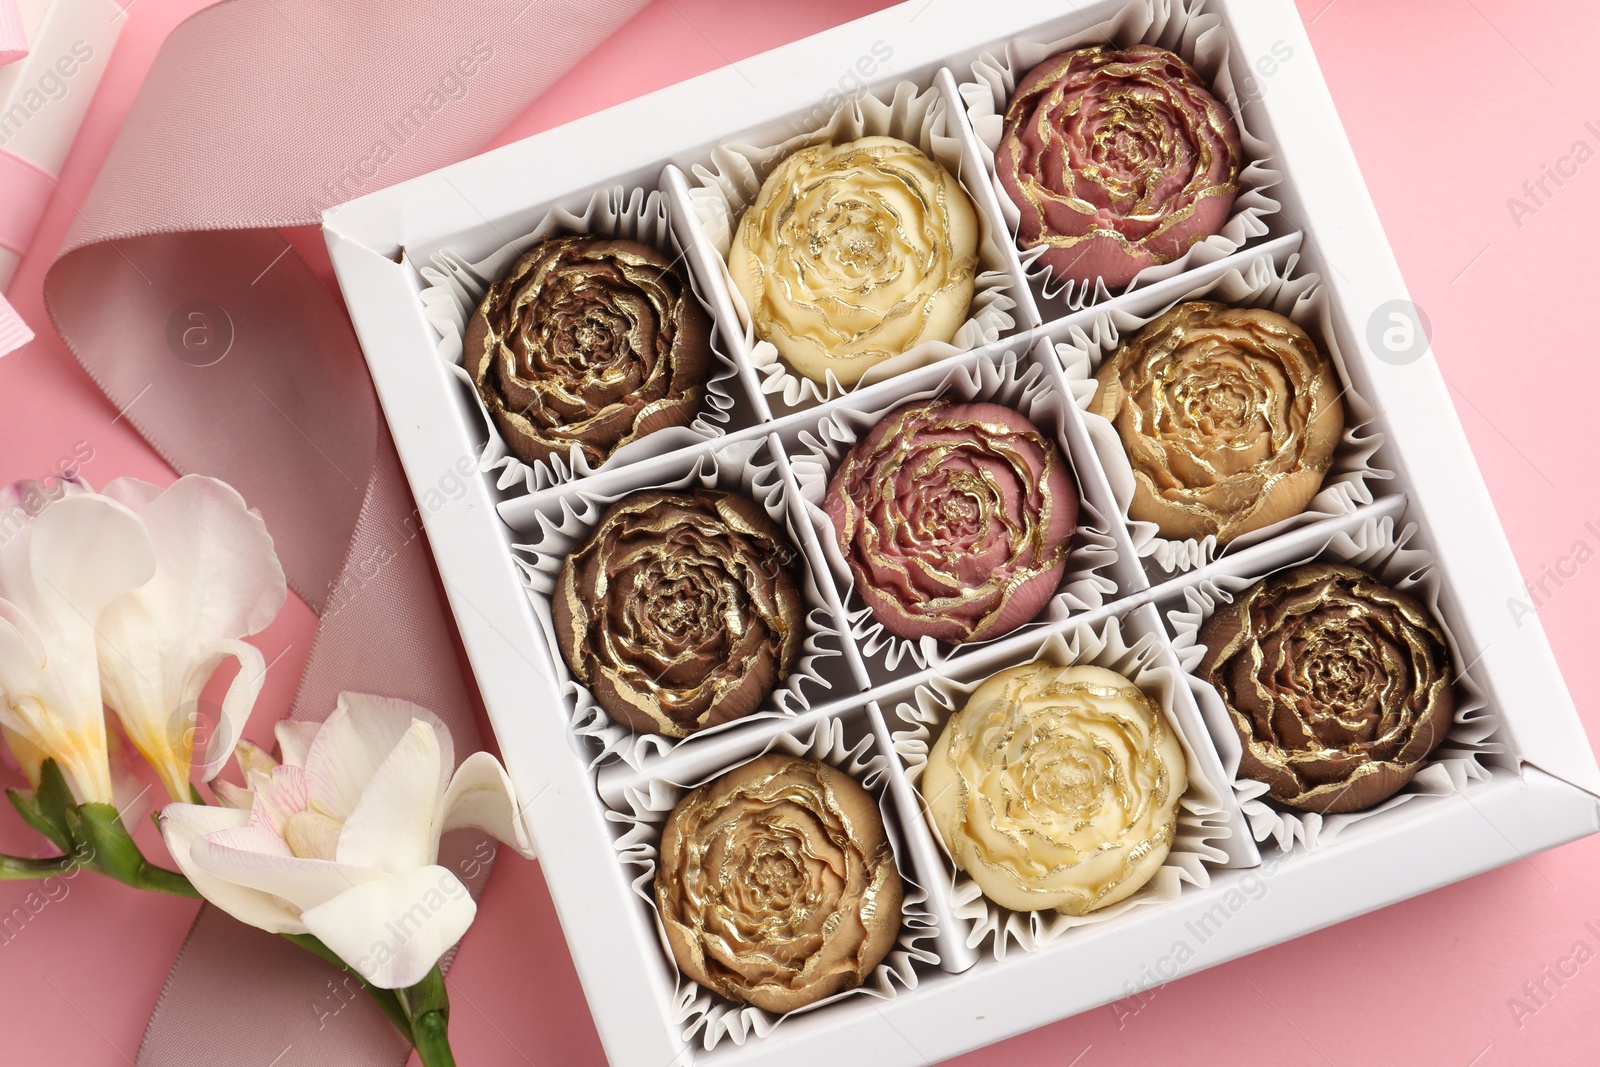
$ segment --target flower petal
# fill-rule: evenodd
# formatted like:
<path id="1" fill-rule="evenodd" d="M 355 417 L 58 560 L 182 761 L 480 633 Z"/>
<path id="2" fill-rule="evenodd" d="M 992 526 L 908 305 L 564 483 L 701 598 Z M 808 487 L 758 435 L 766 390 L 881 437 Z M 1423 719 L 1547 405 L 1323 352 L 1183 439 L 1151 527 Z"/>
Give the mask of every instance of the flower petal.
<path id="1" fill-rule="evenodd" d="M 160 597 L 172 622 L 182 621 L 191 634 L 230 639 L 258 632 L 271 622 L 286 599 L 286 581 L 262 517 L 248 509 L 241 495 L 224 481 L 188 474 L 151 498 L 145 493 L 128 493 L 130 499 L 145 499 L 137 514 L 147 530 L 159 563 L 157 586 L 144 591 L 147 596 Z M 118 481 L 107 487 L 107 496 L 128 489 Z"/>
<path id="2" fill-rule="evenodd" d="M 156 571 L 155 547 L 138 516 L 124 506 L 97 495 L 73 495 L 57 501 L 45 509 L 33 522 L 29 561 L 41 598 L 59 598 L 65 608 L 92 624 L 103 607 L 127 591 L 147 583 Z"/>
<path id="3" fill-rule="evenodd" d="M 498 760 L 488 752 L 480 751 L 468 756 L 454 774 L 442 802 L 442 817 L 439 823 L 439 834 L 458 828 L 472 827 L 485 831 L 529 858 L 534 858 L 534 850 L 520 817 L 512 783 Z"/>
<path id="4" fill-rule="evenodd" d="M 159 485 L 136 478 L 124 476 L 113 480 L 102 488 L 101 493 L 137 512 L 159 496 L 163 490 Z"/>
<path id="5" fill-rule="evenodd" d="M 305 768 L 311 745 L 324 724 L 320 722 L 309 722 L 284 719 L 276 724 L 274 730 L 283 763 Z"/>
<path id="6" fill-rule="evenodd" d="M 209 834 L 243 826 L 248 815 L 242 810 L 186 804 L 169 804 L 161 812 L 160 827 L 168 849 L 180 869 L 205 899 L 239 921 L 271 933 L 305 933 L 305 926 L 299 919 L 274 901 L 271 896 L 217 877 L 202 869 L 193 861 L 191 853 L 194 843 Z"/>
<path id="7" fill-rule="evenodd" d="M 435 731 L 425 721 L 415 720 L 378 769 L 346 822 L 339 839 L 338 858 L 343 863 L 375 867 L 395 873 L 433 864 L 437 858 L 437 835 L 434 824 L 439 808 L 440 749 Z"/>
<path id="8" fill-rule="evenodd" d="M 246 778 L 252 795 L 250 810 L 250 823 L 254 826 L 262 826 L 281 837 L 285 824 L 290 817 L 308 809 L 308 793 L 305 771 L 289 765 L 279 765 L 269 772 L 251 771 Z"/>
<path id="9" fill-rule="evenodd" d="M 440 760 L 437 789 L 441 794 L 448 783 L 449 768 L 453 767 L 453 746 L 447 726 L 430 710 L 405 701 L 357 693 L 341 693 L 337 708 L 321 726 L 305 759 L 311 799 L 333 817 L 343 820 L 350 817 L 372 777 L 415 720 L 422 720 L 433 729 L 439 742 Z"/>
<path id="10" fill-rule="evenodd" d="M 384 988 L 402 988 L 422 981 L 441 956 L 468 930 L 477 909 L 465 887 L 449 870 L 438 866 L 426 866 L 366 883 L 307 912 L 302 916 L 309 931 L 372 984 Z"/>
<path id="11" fill-rule="evenodd" d="M 246 788 L 221 779 L 212 781 L 211 787 L 219 803 L 225 806 L 248 811 L 253 803 L 253 792 Z"/>
<path id="12" fill-rule="evenodd" d="M 33 781 L 44 758 L 55 758 L 79 802 L 113 802 L 113 796 L 104 718 L 99 712 L 98 691 L 92 662 L 83 668 L 84 654 L 67 654 L 74 642 L 58 640 L 50 651 L 32 620 L 9 602 L 0 601 L 0 695 L 0 724 Z M 89 630 L 89 649 L 94 638 Z"/>
<path id="13" fill-rule="evenodd" d="M 360 868 L 325 860 L 294 857 L 281 840 L 264 827 L 244 828 L 225 831 L 194 841 L 190 849 L 192 860 L 197 867 L 216 878 L 278 897 L 303 911 L 324 903 L 358 885 L 384 876 L 383 872 L 370 868 Z M 283 851 L 279 855 L 260 850 L 273 847 L 269 837 L 274 839 Z"/>
<path id="14" fill-rule="evenodd" d="M 213 650 L 222 655 L 231 655 L 238 661 L 238 670 L 222 699 L 216 726 L 209 740 L 201 769 L 201 781 L 211 781 L 225 767 L 228 756 L 234 749 L 264 683 L 266 666 L 262 653 L 253 645 L 241 640 L 224 640 Z"/>

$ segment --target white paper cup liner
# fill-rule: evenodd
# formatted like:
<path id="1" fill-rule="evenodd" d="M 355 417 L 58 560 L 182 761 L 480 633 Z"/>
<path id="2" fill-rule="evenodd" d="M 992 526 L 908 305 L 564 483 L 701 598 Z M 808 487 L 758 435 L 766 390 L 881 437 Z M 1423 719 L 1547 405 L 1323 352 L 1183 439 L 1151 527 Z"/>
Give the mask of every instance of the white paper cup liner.
<path id="1" fill-rule="evenodd" d="M 1022 216 L 996 175 L 995 158 L 1002 137 L 1005 111 L 1018 82 L 1033 68 L 1053 56 L 1069 50 L 1109 42 L 1123 49 L 1140 43 L 1158 46 L 1175 53 L 1191 65 L 1218 100 L 1227 105 L 1238 127 L 1245 161 L 1238 178 L 1239 190 L 1230 217 L 1219 232 L 1194 243 L 1180 258 L 1141 270 L 1122 291 L 1129 291 L 1220 259 L 1269 232 L 1269 220 L 1282 206 L 1265 192 L 1283 181 L 1267 141 L 1253 135 L 1246 126 L 1229 64 L 1229 39 L 1220 15 L 1204 11 L 1204 0 L 1133 0 L 1109 20 L 1081 32 L 1053 40 L 1016 38 L 1007 42 L 999 55 L 985 52 L 971 66 L 972 78 L 959 87 L 1007 228 L 1014 243 Z M 1077 310 L 1112 296 L 1102 280 L 1058 279 L 1039 260 L 1046 248 L 1023 249 L 1017 246 L 1027 276 L 1049 300 L 1061 300 L 1067 310 Z"/>
<path id="2" fill-rule="evenodd" d="M 1115 597 L 1118 588 L 1111 574 L 1118 557 L 1108 515 L 1100 515 L 1084 497 L 1081 480 L 1063 431 L 1067 400 L 1044 368 L 1028 357 L 1007 351 L 994 360 L 984 358 L 958 363 L 939 383 L 869 407 L 839 406 L 810 430 L 801 432 L 798 445 L 790 450 L 790 462 L 805 508 L 844 604 L 850 631 L 864 657 L 892 673 L 907 659 L 919 669 L 943 664 L 962 653 L 1014 635 L 1017 631 L 989 640 L 953 646 L 928 637 L 913 640 L 896 636 L 882 626 L 854 588 L 854 576 L 839 547 L 834 525 L 824 509 L 829 479 L 844 455 L 890 412 L 906 404 L 946 396 L 965 402 L 994 402 L 1019 411 L 1054 441 L 1068 460 L 1079 499 L 1079 517 L 1061 583 L 1041 614 L 1022 628 L 1064 620 L 1072 614 L 1096 609 Z"/>
<path id="3" fill-rule="evenodd" d="M 740 1046 L 751 1037 L 764 1038 L 786 1019 L 851 997 L 864 995 L 886 1000 L 917 986 L 919 965 L 935 968 L 940 960 L 934 947 L 938 933 L 936 917 L 925 907 L 927 893 L 906 876 L 908 867 L 896 813 L 886 787 L 889 756 L 877 748 L 870 730 L 848 731 L 841 720 L 826 717 L 805 729 L 778 734 L 762 750 L 708 775 L 685 774 L 682 781 L 668 769 L 642 787 L 625 789 L 623 803 L 607 811 L 606 818 L 622 828 L 615 846 L 624 865 L 634 872 L 633 889 L 650 909 L 666 959 L 674 960 L 653 896 L 661 829 L 677 802 L 686 792 L 770 751 L 822 761 L 846 773 L 876 797 L 904 884 L 901 928 L 895 945 L 863 985 L 782 1015 L 725 999 L 677 972 L 673 1020 L 686 1042 L 698 1041 L 708 1051 L 726 1040 Z"/>
<path id="4" fill-rule="evenodd" d="M 678 260 L 683 254 L 670 227 L 665 193 L 618 187 L 596 190 L 581 215 L 558 209 L 549 212 L 532 231 L 504 245 L 486 258 L 471 262 L 445 247 L 420 272 L 428 285 L 419 293 L 425 315 L 438 336 L 437 353 L 470 395 L 482 421 L 487 440 L 478 458 L 480 472 L 495 474 L 496 488 L 504 491 L 520 485 L 529 493 L 726 434 L 736 403 L 733 391 L 738 366 L 720 349 L 715 328 L 710 336 L 712 368 L 701 409 L 688 425 L 663 428 L 617 449 L 598 467 L 592 468 L 576 443 L 565 457 L 557 456 L 532 464 L 525 463 L 508 448 L 462 362 L 464 338 L 468 323 L 490 288 L 526 250 L 543 240 L 561 234 L 592 234 L 628 239 L 649 245 Z M 713 324 L 714 317 L 698 290 L 698 282 L 685 262 L 682 272 Z"/>
<path id="5" fill-rule="evenodd" d="M 1294 275 L 1299 256 L 1291 254 L 1281 272 L 1267 255 L 1261 255 L 1145 317 L 1109 307 L 1083 327 L 1074 327 L 1054 346 L 1138 556 L 1156 581 L 1200 567 L 1218 557 L 1320 520 L 1347 515 L 1373 501 L 1377 484 L 1395 477 L 1376 463 L 1376 455 L 1384 442 L 1373 407 L 1356 391 L 1334 333 L 1328 292 L 1317 274 Z M 1110 421 L 1089 411 L 1096 389 L 1094 376 L 1105 359 L 1124 341 L 1177 303 L 1205 299 L 1240 307 L 1265 308 L 1284 315 L 1306 330 L 1332 362 L 1343 387 L 1345 429 L 1321 488 L 1301 512 L 1220 546 L 1215 537 L 1174 539 L 1161 536 L 1156 524 L 1128 517 L 1137 483 L 1118 431 Z"/>
<path id="6" fill-rule="evenodd" d="M 1129 641 L 1122 620 L 1114 616 L 1097 623 L 1068 624 L 1046 638 L 1035 654 L 961 680 L 938 674 L 916 688 L 910 698 L 896 703 L 889 715 L 894 745 L 921 804 L 920 780 L 931 748 L 951 715 L 964 706 L 969 695 L 990 676 L 1009 666 L 1044 661 L 1058 666 L 1095 665 L 1119 672 L 1157 702 L 1185 749 L 1189 786 L 1179 804 L 1177 836 L 1164 863 L 1146 885 L 1123 901 L 1084 915 L 1068 915 L 1055 911 L 1015 912 L 986 899 L 974 879 L 954 866 L 936 828 L 929 826 L 948 864 L 952 910 L 965 929 L 968 947 L 987 950 L 1000 960 L 1011 947 L 1028 953 L 1049 944 L 1072 928 L 1105 922 L 1133 909 L 1175 900 L 1188 884 L 1200 889 L 1210 884 L 1208 865 L 1221 865 L 1228 858 L 1218 844 L 1230 834 L 1224 809 L 1227 784 L 1208 777 L 1195 756 L 1196 746 L 1210 744 L 1204 737 L 1191 737 L 1177 706 L 1186 678 L 1180 670 L 1162 661 L 1163 636 L 1150 632 Z"/>
<path id="7" fill-rule="evenodd" d="M 1223 575 L 1201 580 L 1183 591 L 1184 606 L 1167 612 L 1173 648 L 1187 672 L 1196 670 L 1208 649 L 1199 640 L 1200 629 L 1217 609 L 1270 573 L 1313 560 L 1344 563 L 1366 570 L 1392 587 L 1415 596 L 1431 610 L 1447 638 L 1456 674 L 1454 725 L 1428 762 L 1398 794 L 1366 811 L 1329 815 L 1289 810 L 1267 800 L 1265 783 L 1238 777 L 1242 746 L 1222 699 L 1211 685 L 1190 673 L 1188 682 L 1204 715 L 1243 812 L 1257 841 L 1273 839 L 1281 850 L 1315 849 L 1334 840 L 1345 828 L 1422 797 L 1446 796 L 1461 791 L 1469 780 L 1486 780 L 1491 772 L 1486 762 L 1505 750 L 1494 738 L 1499 723 L 1471 672 L 1440 605 L 1442 578 L 1431 553 L 1410 543 L 1417 529 L 1409 524 L 1397 532 L 1394 518 L 1372 516 L 1352 531 L 1333 533 L 1320 548 L 1254 575 Z"/>
<path id="8" fill-rule="evenodd" d="M 577 489 L 545 503 L 536 514 L 537 536 L 527 544 L 513 544 L 515 562 L 522 574 L 549 647 L 556 685 L 563 694 L 573 734 L 587 742 L 591 768 L 616 758 L 637 769 L 652 754 L 664 754 L 684 743 L 762 719 L 801 714 L 828 694 L 831 684 L 820 672 L 823 662 L 842 655 L 843 635 L 827 605 L 797 534 L 802 520 L 787 493 L 765 439 L 728 442 L 684 459 L 683 472 L 658 484 L 621 491 L 590 492 Z M 742 493 L 757 502 L 772 520 L 785 530 L 798 559 L 796 566 L 805 607 L 806 633 L 798 665 L 756 712 L 678 739 L 635 730 L 611 720 L 586 687 L 573 680 L 557 643 L 549 605 L 566 557 L 587 538 L 609 506 L 642 489 L 686 490 L 712 487 Z"/>
<path id="9" fill-rule="evenodd" d="M 1000 338 L 1016 324 L 1012 312 L 1017 304 L 1001 241 L 1007 239 L 972 198 L 979 223 L 978 272 L 968 318 L 949 343 L 928 341 L 870 368 L 857 385 L 844 388 L 830 372 L 821 384 L 792 371 L 769 341 L 757 341 L 745 302 L 728 274 L 726 262 L 739 219 L 755 199 L 763 183 L 779 162 L 803 148 L 822 143 L 842 144 L 867 136 L 887 135 L 913 144 L 955 176 L 970 191 L 970 182 L 983 177 L 962 174 L 960 139 L 939 133 L 946 119 L 947 103 L 936 88 L 921 90 L 912 82 L 899 82 L 887 96 L 863 92 L 841 103 L 822 127 L 772 144 L 725 143 L 710 150 L 710 164 L 693 166 L 688 198 L 707 240 L 719 254 L 723 278 L 740 322 L 749 356 L 766 394 L 777 394 L 789 409 L 811 405 Z"/>

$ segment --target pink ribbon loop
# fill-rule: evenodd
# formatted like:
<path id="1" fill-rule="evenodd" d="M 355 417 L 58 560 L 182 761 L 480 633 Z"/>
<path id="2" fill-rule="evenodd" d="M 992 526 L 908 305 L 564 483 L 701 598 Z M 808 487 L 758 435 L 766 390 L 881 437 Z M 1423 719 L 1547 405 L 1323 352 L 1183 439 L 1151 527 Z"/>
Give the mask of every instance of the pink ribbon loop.
<path id="1" fill-rule="evenodd" d="M 112 401 L 178 470 L 222 476 L 262 512 L 292 587 L 323 615 L 294 706 L 297 718 L 321 718 L 343 688 L 405 698 L 433 709 L 450 725 L 462 756 L 478 746 L 470 689 L 458 667 L 448 614 L 439 600 L 425 538 L 407 534 L 417 513 L 351 328 L 340 302 L 273 228 L 316 223 L 330 204 L 454 161 L 482 144 L 642 5 L 644 0 L 426 0 L 398 8 L 372 0 L 231 0 L 206 8 L 176 27 L 165 42 L 45 282 L 46 306 L 62 337 Z M 319 961 L 205 908 L 174 966 L 136 1060 L 140 1067 L 257 1062 L 383 1067 L 405 1063 L 405 1046 L 377 1008 L 355 1001 L 324 1031 L 307 1007 L 337 975 Z M 423 100 L 449 107 L 402 140 L 390 130 L 395 118 Z M 381 153 L 381 168 L 354 184 L 352 167 Z M 205 324 L 207 344 L 186 341 L 192 324 Z M 479 886 L 488 867 L 477 863 L 463 880 Z"/>

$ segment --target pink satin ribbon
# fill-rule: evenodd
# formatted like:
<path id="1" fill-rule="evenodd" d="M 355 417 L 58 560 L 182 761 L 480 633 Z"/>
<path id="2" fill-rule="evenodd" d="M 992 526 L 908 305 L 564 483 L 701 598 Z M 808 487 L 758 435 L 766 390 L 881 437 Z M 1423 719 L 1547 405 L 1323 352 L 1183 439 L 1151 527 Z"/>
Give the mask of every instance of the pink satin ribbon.
<path id="1" fill-rule="evenodd" d="M 4 149 L 0 149 L 0 227 L 0 245 L 20 255 L 25 253 L 54 187 L 51 177 L 40 168 Z M 34 333 L 4 297 L 0 294 L 0 356 L 4 356 L 32 340 Z M 0 0 L 0 66 L 7 62 L 4 46 L 6 30 L 5 21 L 8 7 L 12 18 L 16 16 L 15 7 L 6 0 Z M 20 36 L 20 20 L 16 30 Z"/>
<path id="2" fill-rule="evenodd" d="M 35 335 L 31 329 L 4 297 L 0 295 L 0 356 L 4 356 L 32 340 Z"/>
<path id="3" fill-rule="evenodd" d="M 21 59 L 28 55 L 28 46 L 20 14 L 14 0 L 0 0 L 0 67 Z"/>
<path id="4" fill-rule="evenodd" d="M 35 164 L 0 147 L 0 190 L 4 190 L 4 196 L 0 198 L 0 245 L 20 255 L 25 254 L 55 187 L 54 178 Z"/>
<path id="5" fill-rule="evenodd" d="M 273 228 L 317 222 L 322 207 L 435 168 L 475 150 L 640 7 L 645 0 L 419 0 L 402 8 L 372 0 L 231 0 L 200 12 L 176 28 L 161 49 L 99 177 L 45 282 L 46 307 L 67 344 L 111 400 L 175 469 L 216 475 L 234 484 L 268 521 L 292 587 L 323 616 L 293 707 L 298 718 L 325 717 L 342 688 L 409 698 L 434 709 L 452 726 L 462 756 L 479 746 L 472 708 L 423 538 L 411 536 L 417 515 L 343 307 Z M 328 1000 L 339 974 L 277 938 L 248 929 L 208 907 L 202 909 L 156 1007 L 139 1054 L 140 1067 L 198 1067 L 210 1064 L 400 1064 L 405 1046 L 380 1013 L 361 998 Z M 443 862 L 482 884 L 481 841 L 452 841 Z M 401 143 L 390 132 L 395 119 L 422 106 L 429 117 Z M 380 155 L 381 165 L 352 187 L 352 166 Z M 318 1004 L 342 1006 L 332 1021 L 314 1009 Z"/>

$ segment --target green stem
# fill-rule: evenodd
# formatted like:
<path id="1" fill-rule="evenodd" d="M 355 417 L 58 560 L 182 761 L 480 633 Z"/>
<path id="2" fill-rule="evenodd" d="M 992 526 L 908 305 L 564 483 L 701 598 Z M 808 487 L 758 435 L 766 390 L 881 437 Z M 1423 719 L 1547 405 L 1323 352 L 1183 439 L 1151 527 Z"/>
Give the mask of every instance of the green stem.
<path id="1" fill-rule="evenodd" d="M 66 855 L 44 859 L 32 859 L 0 854 L 0 881 L 7 880 L 40 879 L 67 873 L 80 863 L 80 857 L 73 855 Z"/>
<path id="2" fill-rule="evenodd" d="M 372 999 L 403 1035 L 411 1035 L 411 1022 L 394 991 L 374 986 L 352 969 L 321 941 L 313 935 L 281 934 L 283 938 L 303 948 L 356 978 Z"/>
<path id="3" fill-rule="evenodd" d="M 53 760 L 46 760 L 40 786 L 32 795 L 8 791 L 12 803 L 29 824 L 51 839 L 66 854 L 41 860 L 0 855 L 0 880 L 37 879 L 64 874 L 78 867 L 90 869 L 133 887 L 188 898 L 202 897 L 185 875 L 150 863 L 142 854 L 112 805 L 101 803 L 72 804 L 72 795 Z M 448 1036 L 449 1002 L 441 971 L 436 965 L 422 981 L 403 990 L 377 988 L 345 964 L 335 953 L 313 935 L 281 935 L 358 979 L 376 1004 L 416 1049 L 425 1067 L 456 1067 Z"/>
<path id="4" fill-rule="evenodd" d="M 184 875 L 144 861 L 140 864 L 133 880 L 124 882 L 134 887 L 193 899 L 203 899 L 201 895 Z"/>
<path id="5" fill-rule="evenodd" d="M 429 1011 L 418 1017 L 412 1024 L 412 1042 L 424 1067 L 456 1067 L 447 1032 L 448 1021 L 446 1016 L 436 1011 Z"/>
<path id="6" fill-rule="evenodd" d="M 423 979 L 415 985 L 395 991 L 401 1005 L 410 1019 L 409 1031 L 412 1043 L 424 1067 L 456 1067 L 448 1036 L 449 1000 L 441 970 L 436 964 Z"/>
<path id="7" fill-rule="evenodd" d="M 128 833 L 114 806 L 101 803 L 88 803 L 66 810 L 67 820 L 74 839 L 83 843 L 89 852 L 87 864 L 90 868 L 132 887 L 197 899 L 201 896 L 185 876 L 150 863 Z"/>

